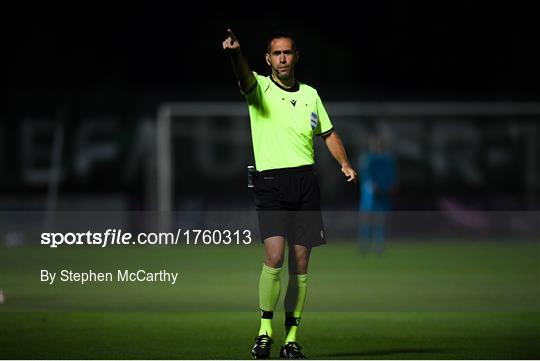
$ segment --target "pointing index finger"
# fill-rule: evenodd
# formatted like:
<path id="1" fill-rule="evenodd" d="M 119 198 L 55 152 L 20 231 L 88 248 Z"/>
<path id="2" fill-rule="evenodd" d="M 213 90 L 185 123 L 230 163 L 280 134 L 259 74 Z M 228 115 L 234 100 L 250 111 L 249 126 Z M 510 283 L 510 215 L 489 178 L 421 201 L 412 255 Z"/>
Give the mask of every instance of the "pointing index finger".
<path id="1" fill-rule="evenodd" d="M 235 35 L 231 29 L 227 29 L 227 31 L 229 35 L 233 41 L 236 41 L 237 39 Z"/>

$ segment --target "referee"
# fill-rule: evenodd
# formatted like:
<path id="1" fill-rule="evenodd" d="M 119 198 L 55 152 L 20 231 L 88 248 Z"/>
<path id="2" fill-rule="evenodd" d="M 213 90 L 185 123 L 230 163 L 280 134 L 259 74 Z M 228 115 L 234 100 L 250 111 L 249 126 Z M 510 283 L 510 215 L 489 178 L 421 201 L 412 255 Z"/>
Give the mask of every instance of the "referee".
<path id="1" fill-rule="evenodd" d="M 265 250 L 265 258 L 259 281 L 259 304 L 261 312 L 261 326 L 251 353 L 255 359 L 269 358 L 273 332 L 272 327 L 273 311 L 278 301 L 281 287 L 281 276 L 286 240 L 289 250 L 288 266 L 289 278 L 284 304 L 286 313 L 285 334 L 279 357 L 296 359 L 306 358 L 296 340 L 297 332 L 306 296 L 308 263 L 312 247 L 326 244 L 320 208 L 320 190 L 313 167 L 314 161 L 313 135 L 322 136 L 327 147 L 339 164 L 348 182 L 356 182 L 357 174 L 348 161 L 342 141 L 334 129 L 317 91 L 313 88 L 296 80 L 294 70 L 300 56 L 291 34 L 277 33 L 269 37 L 265 59 L 272 73 L 268 76 L 262 76 L 250 70 L 246 59 L 241 52 L 240 44 L 232 31 L 228 28 L 228 36 L 223 42 L 223 48 L 230 57 L 232 66 L 239 83 L 240 90 L 247 100 L 250 115 L 252 138 L 257 173 L 254 190 L 260 228 Z"/>

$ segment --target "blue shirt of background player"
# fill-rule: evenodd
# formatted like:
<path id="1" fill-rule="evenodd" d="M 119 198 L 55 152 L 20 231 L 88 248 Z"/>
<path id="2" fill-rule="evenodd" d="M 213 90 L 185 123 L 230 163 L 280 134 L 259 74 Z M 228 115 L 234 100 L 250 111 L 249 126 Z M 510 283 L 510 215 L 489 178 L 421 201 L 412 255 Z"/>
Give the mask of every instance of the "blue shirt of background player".
<path id="1" fill-rule="evenodd" d="M 360 165 L 360 192 L 361 194 L 360 209 L 366 211 L 390 211 L 391 205 L 390 193 L 397 181 L 396 162 L 394 156 L 386 152 L 369 152 L 363 158 Z"/>

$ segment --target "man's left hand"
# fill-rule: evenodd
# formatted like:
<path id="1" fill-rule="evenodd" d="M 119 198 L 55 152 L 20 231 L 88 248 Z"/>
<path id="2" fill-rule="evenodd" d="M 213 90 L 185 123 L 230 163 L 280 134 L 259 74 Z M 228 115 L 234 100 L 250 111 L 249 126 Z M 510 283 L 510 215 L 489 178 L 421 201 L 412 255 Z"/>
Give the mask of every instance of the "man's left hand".
<path id="1" fill-rule="evenodd" d="M 349 166 L 343 166 L 341 169 L 342 173 L 347 177 L 347 182 L 351 182 L 356 183 L 358 178 L 357 174 L 355 170 Z"/>

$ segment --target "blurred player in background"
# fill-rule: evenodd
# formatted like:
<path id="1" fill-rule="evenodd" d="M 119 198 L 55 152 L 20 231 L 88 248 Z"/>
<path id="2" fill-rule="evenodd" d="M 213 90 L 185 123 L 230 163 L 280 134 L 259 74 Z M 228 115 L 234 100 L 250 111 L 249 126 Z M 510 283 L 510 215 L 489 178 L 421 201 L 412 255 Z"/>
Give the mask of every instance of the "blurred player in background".
<path id="1" fill-rule="evenodd" d="M 229 29 L 228 36 L 223 42 L 223 48 L 230 56 L 233 69 L 239 82 L 240 90 L 247 100 L 250 115 L 253 146 L 257 172 L 254 188 L 258 216 L 265 252 L 265 258 L 259 282 L 259 304 L 261 312 L 261 325 L 251 353 L 254 358 L 269 358 L 272 341 L 272 324 L 273 312 L 279 298 L 281 286 L 281 268 L 283 263 L 286 240 L 289 250 L 289 281 L 284 301 L 286 314 L 285 325 L 285 335 L 279 357 L 297 359 L 306 358 L 295 339 L 306 297 L 307 283 L 307 269 L 312 248 L 326 243 L 320 209 L 320 194 L 318 182 L 313 168 L 314 162 L 313 135 L 321 136 L 349 182 L 356 182 L 357 175 L 349 162 L 341 139 L 334 130 L 331 121 L 316 90 L 309 86 L 296 80 L 294 71 L 299 55 L 294 38 L 289 34 L 281 33 L 272 35 L 267 42 L 266 61 L 271 71 L 270 76 L 262 76 L 251 71 L 245 58 L 241 53 L 239 41 Z"/>
<path id="2" fill-rule="evenodd" d="M 361 159 L 359 163 L 360 175 L 360 199 L 359 206 L 360 210 L 359 235 L 359 244 L 360 250 L 364 253 L 368 252 L 373 246 L 375 251 L 379 254 L 383 252 L 386 232 L 385 225 L 385 214 L 392 209 L 391 195 L 395 191 L 397 184 L 397 170 L 396 161 L 393 155 L 384 149 L 384 145 L 382 139 L 376 135 L 372 135 L 369 140 L 369 150 Z"/>

